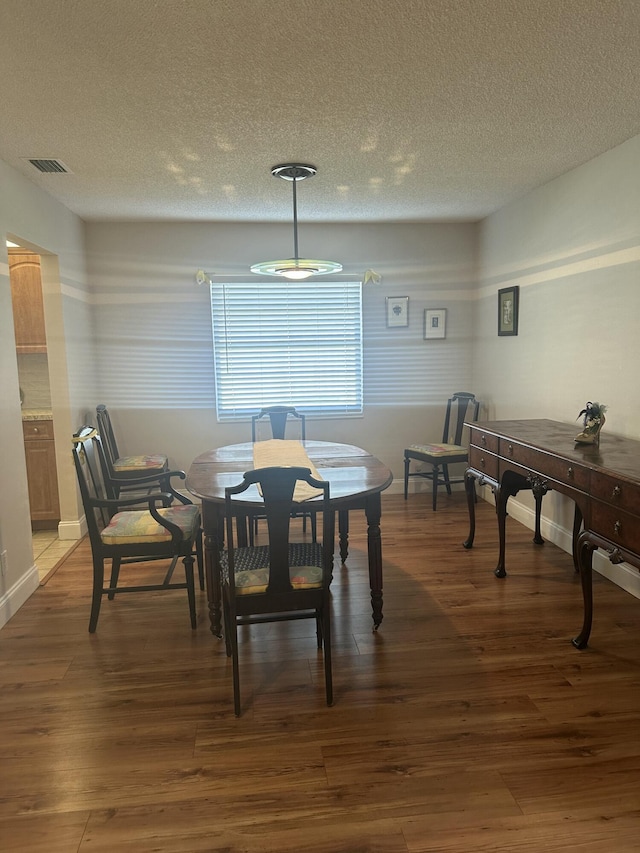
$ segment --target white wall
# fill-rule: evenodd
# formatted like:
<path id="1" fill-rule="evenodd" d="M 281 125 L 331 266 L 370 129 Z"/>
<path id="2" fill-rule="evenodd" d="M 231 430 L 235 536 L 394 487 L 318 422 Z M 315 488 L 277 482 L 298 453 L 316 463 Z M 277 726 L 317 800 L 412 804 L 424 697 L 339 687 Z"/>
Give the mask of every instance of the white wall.
<path id="1" fill-rule="evenodd" d="M 87 223 L 88 266 L 96 305 L 96 333 L 102 400 L 110 409 L 123 452 L 166 451 L 175 467 L 187 469 L 196 454 L 225 443 L 250 440 L 250 424 L 217 424 L 214 394 L 209 287 L 195 284 L 196 269 L 222 275 L 248 274 L 249 264 L 290 251 L 291 225 L 172 223 Z M 364 290 L 365 413 L 363 418 L 307 421 L 307 437 L 357 444 L 377 455 L 401 478 L 403 451 L 406 444 L 441 436 L 444 400 L 454 391 L 470 389 L 475 270 L 475 226 L 470 224 L 344 225 L 300 225 L 300 246 L 315 257 L 336 258 L 359 279 L 368 267 L 382 274 L 382 283 Z M 447 308 L 447 339 L 424 341 L 423 337 L 424 308 Z M 409 328 L 386 328 L 385 296 L 409 296 Z"/>
<path id="2" fill-rule="evenodd" d="M 6 572 L 0 575 L 0 626 L 5 623 L 37 586 L 38 578 L 33 561 L 30 521 L 10 287 L 5 238 L 9 236 L 20 239 L 21 244 L 42 253 L 42 275 L 58 471 L 60 484 L 62 526 L 69 525 L 77 529 L 81 514 L 71 459 L 69 438 L 78 421 L 88 388 L 93 388 L 90 313 L 84 268 L 83 223 L 50 196 L 0 161 L 0 354 L 0 467 L 4 487 L 0 492 L 0 551 L 6 551 Z"/>
<path id="3" fill-rule="evenodd" d="M 479 231 L 479 288 L 473 381 L 478 394 L 487 402 L 489 419 L 545 417 L 579 425 L 575 418 L 588 400 L 608 405 L 605 430 L 640 440 L 640 401 L 637 376 L 640 360 L 640 137 L 636 137 L 525 196 L 482 222 Z M 519 334 L 514 337 L 497 337 L 497 290 L 508 285 L 520 286 Z M 544 501 L 547 534 L 567 548 L 572 515 L 570 501 L 552 493 Z M 530 521 L 531 502 L 525 493 L 513 503 L 521 505 L 520 519 Z M 625 574 L 637 592 L 637 573 L 622 568 L 618 580 Z"/>

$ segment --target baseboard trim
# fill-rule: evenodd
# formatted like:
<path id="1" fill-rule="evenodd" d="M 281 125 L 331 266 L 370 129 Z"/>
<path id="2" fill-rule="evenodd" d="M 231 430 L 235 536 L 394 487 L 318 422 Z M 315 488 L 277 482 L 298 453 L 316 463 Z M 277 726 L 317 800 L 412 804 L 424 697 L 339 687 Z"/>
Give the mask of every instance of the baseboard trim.
<path id="1" fill-rule="evenodd" d="M 58 525 L 58 538 L 61 540 L 78 540 L 84 537 L 87 533 L 87 526 L 84 514 L 81 518 L 76 521 L 61 521 Z"/>
<path id="2" fill-rule="evenodd" d="M 0 628 L 2 628 L 27 600 L 39 586 L 39 575 L 35 563 L 13 586 L 0 596 Z"/>

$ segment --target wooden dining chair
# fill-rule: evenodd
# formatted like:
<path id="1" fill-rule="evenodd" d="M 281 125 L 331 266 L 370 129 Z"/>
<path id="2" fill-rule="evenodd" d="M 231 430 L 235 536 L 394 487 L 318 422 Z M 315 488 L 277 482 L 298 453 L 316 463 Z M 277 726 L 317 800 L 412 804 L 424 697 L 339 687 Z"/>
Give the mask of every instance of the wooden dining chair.
<path id="1" fill-rule="evenodd" d="M 464 477 L 452 479 L 449 474 L 448 465 L 456 463 L 465 463 L 468 459 L 468 446 L 461 445 L 464 422 L 477 422 L 480 405 L 474 394 L 467 392 L 455 392 L 447 402 L 442 441 L 441 443 L 414 444 L 404 450 L 404 499 L 408 498 L 408 486 L 410 477 L 420 477 L 432 481 L 432 509 L 436 511 L 438 486 L 443 485 L 451 496 L 451 484 L 464 482 Z M 409 471 L 412 461 L 422 465 L 431 466 L 426 470 Z"/>
<path id="2" fill-rule="evenodd" d="M 110 416 L 106 405 L 100 403 L 96 408 L 97 427 L 99 432 L 107 466 L 108 480 L 114 481 L 119 480 L 136 479 L 142 476 L 169 471 L 168 459 L 166 455 L 158 454 L 144 454 L 121 456 Z M 120 487 L 125 491 L 131 491 L 133 487 L 125 483 Z M 115 493 L 112 497 L 118 497 Z"/>
<path id="3" fill-rule="evenodd" d="M 235 715 L 240 717 L 241 709 L 238 642 L 238 626 L 287 620 L 315 619 L 318 650 L 323 648 L 326 702 L 331 706 L 333 699 L 331 657 L 330 584 L 332 578 L 335 522 L 334 513 L 329 507 L 330 490 L 328 481 L 314 479 L 309 468 L 295 467 L 270 467 L 247 471 L 239 485 L 225 488 L 226 547 L 221 556 L 221 590 L 227 655 L 232 658 Z M 233 519 L 242 509 L 242 495 L 251 488 L 260 489 L 264 503 L 269 544 L 258 546 L 236 547 Z M 292 542 L 290 524 L 292 513 L 300 507 L 298 490 L 308 488 L 320 497 L 318 513 L 322 520 L 322 542 Z M 266 634 L 263 641 L 268 642 L 270 635 Z"/>
<path id="4" fill-rule="evenodd" d="M 252 442 L 256 442 L 261 422 L 268 420 L 272 438 L 277 439 L 284 439 L 287 427 L 287 421 L 293 421 L 298 423 L 300 437 L 303 442 L 306 438 L 305 414 L 298 412 L 294 406 L 274 405 L 275 406 L 264 407 L 255 415 L 253 415 L 251 420 L 252 434 Z"/>
<path id="5" fill-rule="evenodd" d="M 196 559 L 201 566 L 203 557 L 200 509 L 165 482 L 160 490 L 134 497 L 108 498 L 97 456 L 101 440 L 98 431 L 90 426 L 84 426 L 73 437 L 73 457 L 91 545 L 93 568 L 93 585 L 89 632 L 96 631 L 103 595 L 113 600 L 116 594 L 173 589 L 187 589 L 191 628 L 196 629 L 195 591 L 193 566 Z M 120 586 L 120 569 L 125 565 L 148 563 L 155 561 L 169 561 L 162 580 Z M 172 575 L 180 557 L 184 565 L 185 582 L 173 582 Z M 105 561 L 111 561 L 110 579 L 105 586 Z"/>
<path id="6" fill-rule="evenodd" d="M 305 415 L 297 411 L 294 406 L 275 405 L 262 408 L 257 414 L 252 416 L 251 424 L 252 434 L 252 442 L 256 442 L 259 436 L 260 423 L 268 420 L 272 439 L 285 440 L 287 425 L 289 421 L 297 423 L 299 436 L 302 441 L 306 441 L 306 422 Z M 299 515 L 302 519 L 303 531 L 306 531 L 307 520 L 309 520 L 311 530 L 312 542 L 316 541 L 317 533 L 315 513 L 302 511 Z M 252 543 L 258 530 L 258 523 L 261 516 L 256 515 L 250 523 L 249 537 Z"/>

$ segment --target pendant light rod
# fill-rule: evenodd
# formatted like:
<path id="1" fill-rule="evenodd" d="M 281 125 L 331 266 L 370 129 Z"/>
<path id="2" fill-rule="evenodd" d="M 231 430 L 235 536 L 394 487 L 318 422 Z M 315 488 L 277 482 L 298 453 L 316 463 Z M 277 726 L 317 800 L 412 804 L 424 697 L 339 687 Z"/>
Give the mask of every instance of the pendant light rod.
<path id="1" fill-rule="evenodd" d="M 302 279 L 312 276 L 340 272 L 343 266 L 339 262 L 305 259 L 299 259 L 298 236 L 297 193 L 297 182 L 315 175 L 317 171 L 316 167 L 308 164 L 286 163 L 272 167 L 271 172 L 272 176 L 293 182 L 293 217 L 294 239 L 294 258 L 283 260 L 264 262 L 252 265 L 251 271 L 258 274 L 277 275 L 292 279 Z"/>
<path id="2" fill-rule="evenodd" d="M 298 235 L 297 212 L 297 191 L 296 186 L 297 182 L 297 178 L 293 178 L 293 212 L 294 234 L 294 258 L 297 264 L 299 259 L 298 244 Z"/>

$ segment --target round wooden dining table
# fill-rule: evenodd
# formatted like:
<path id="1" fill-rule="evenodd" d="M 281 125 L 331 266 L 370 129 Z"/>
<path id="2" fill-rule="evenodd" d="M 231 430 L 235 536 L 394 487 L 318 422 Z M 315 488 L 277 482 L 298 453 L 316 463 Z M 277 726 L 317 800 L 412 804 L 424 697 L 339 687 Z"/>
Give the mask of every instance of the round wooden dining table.
<path id="1" fill-rule="evenodd" d="M 346 560 L 348 549 L 348 517 L 351 510 L 364 510 L 367 522 L 368 564 L 374 629 L 378 628 L 383 618 L 383 581 L 380 525 L 381 515 L 381 493 L 391 484 L 393 476 L 389 468 L 367 451 L 356 446 L 331 442 L 307 440 L 300 442 L 320 476 L 330 484 L 330 503 L 338 513 L 340 552 L 342 563 Z M 254 443 L 249 442 L 219 447 L 205 452 L 194 459 L 187 475 L 186 486 L 190 493 L 201 500 L 207 592 L 212 634 L 221 636 L 220 573 L 219 555 L 225 507 L 225 488 L 240 483 L 243 473 L 254 468 L 253 455 Z M 252 492 L 242 504 L 248 516 L 259 511 L 262 504 L 260 496 Z M 304 502 L 305 509 L 312 510 L 314 500 Z"/>

